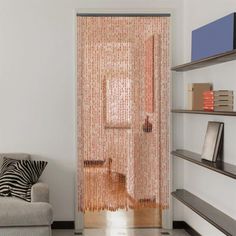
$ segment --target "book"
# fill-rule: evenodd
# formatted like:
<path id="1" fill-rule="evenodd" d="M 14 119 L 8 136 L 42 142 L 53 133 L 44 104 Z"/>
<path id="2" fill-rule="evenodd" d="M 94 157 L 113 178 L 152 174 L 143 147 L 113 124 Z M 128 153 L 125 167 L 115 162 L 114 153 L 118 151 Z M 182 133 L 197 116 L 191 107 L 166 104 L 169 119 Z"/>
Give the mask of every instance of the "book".
<path id="1" fill-rule="evenodd" d="M 214 106 L 212 105 L 204 105 L 203 109 L 204 108 L 212 108 L 213 110 Z"/>
<path id="2" fill-rule="evenodd" d="M 233 96 L 233 91 L 231 90 L 217 90 L 219 91 L 214 91 L 214 96 Z"/>
<path id="3" fill-rule="evenodd" d="M 204 101 L 204 106 L 214 106 L 215 102 L 214 104 L 214 101 Z"/>
<path id="4" fill-rule="evenodd" d="M 215 96 L 214 99 L 214 101 L 228 101 L 233 103 L 234 102 L 234 98 L 233 97 L 225 96 Z"/>
<path id="5" fill-rule="evenodd" d="M 234 101 L 234 97 L 232 96 L 214 96 L 214 101 L 220 101 L 225 100 L 234 102 L 232 101 Z"/>
<path id="6" fill-rule="evenodd" d="M 231 106 L 233 105 L 229 106 L 225 105 L 227 106 L 221 105 L 223 106 L 214 106 L 214 110 L 217 111 L 233 111 L 233 106 Z"/>
<path id="7" fill-rule="evenodd" d="M 223 141 L 224 123 L 222 122 L 209 121 L 208 124 L 203 147 L 202 152 L 202 159 L 204 159 L 210 161 L 215 162 L 221 158 L 222 158 L 221 153 L 222 155 Z"/>
<path id="8" fill-rule="evenodd" d="M 212 84 L 208 83 L 194 83 L 188 85 L 188 109 L 191 110 L 204 110 L 203 105 L 204 107 L 204 92 L 211 91 L 212 89 Z"/>
<path id="9" fill-rule="evenodd" d="M 203 99 L 206 100 L 214 100 L 214 96 L 212 96 L 204 95 Z"/>
<path id="10" fill-rule="evenodd" d="M 210 111 L 208 110 L 213 111 L 214 111 L 214 106 L 204 106 L 204 110 Z"/>
<path id="11" fill-rule="evenodd" d="M 214 94 L 213 96 L 214 92 L 212 91 L 207 91 L 203 93 L 203 100 L 204 98 L 203 105 L 203 109 L 206 111 L 214 111 Z"/>
<path id="12" fill-rule="evenodd" d="M 205 96 L 214 96 L 214 91 L 210 90 L 205 92 L 202 94 Z"/>
<path id="13" fill-rule="evenodd" d="M 229 106 L 233 106 L 233 101 L 231 100 L 217 100 L 219 101 L 214 101 L 214 106 L 223 106 L 221 105 L 226 106 L 226 105 Z"/>
<path id="14" fill-rule="evenodd" d="M 203 94 L 204 100 L 203 105 L 204 110 L 212 110 L 212 109 L 216 111 L 233 111 L 234 101 L 233 91 L 229 90 L 219 90 L 217 91 L 205 91 Z M 212 107 L 213 105 L 213 109 Z"/>
<path id="15" fill-rule="evenodd" d="M 193 93 L 192 84 L 188 84 L 188 108 L 189 110 L 193 110 Z"/>

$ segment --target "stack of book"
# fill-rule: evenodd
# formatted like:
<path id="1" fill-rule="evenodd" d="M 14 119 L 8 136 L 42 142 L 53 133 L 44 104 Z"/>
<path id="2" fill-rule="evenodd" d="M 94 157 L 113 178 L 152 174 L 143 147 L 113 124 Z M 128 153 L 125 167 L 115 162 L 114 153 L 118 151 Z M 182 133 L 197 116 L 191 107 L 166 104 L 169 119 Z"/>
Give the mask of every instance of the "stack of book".
<path id="1" fill-rule="evenodd" d="M 193 83 L 188 85 L 188 109 L 191 110 L 203 110 L 204 104 L 203 93 L 207 91 L 212 90 L 212 84 L 210 83 Z"/>
<path id="2" fill-rule="evenodd" d="M 233 111 L 234 107 L 234 98 L 233 91 L 225 90 L 219 90 L 217 91 L 207 91 L 203 93 L 204 103 L 203 107 L 205 111 Z"/>
<path id="3" fill-rule="evenodd" d="M 214 110 L 217 111 L 233 111 L 234 98 L 233 91 L 225 90 L 220 90 L 218 91 L 214 91 Z"/>
<path id="4" fill-rule="evenodd" d="M 214 111 L 214 92 L 212 91 L 207 91 L 203 93 L 204 104 L 202 105 L 204 105 L 203 108 L 205 111 Z"/>

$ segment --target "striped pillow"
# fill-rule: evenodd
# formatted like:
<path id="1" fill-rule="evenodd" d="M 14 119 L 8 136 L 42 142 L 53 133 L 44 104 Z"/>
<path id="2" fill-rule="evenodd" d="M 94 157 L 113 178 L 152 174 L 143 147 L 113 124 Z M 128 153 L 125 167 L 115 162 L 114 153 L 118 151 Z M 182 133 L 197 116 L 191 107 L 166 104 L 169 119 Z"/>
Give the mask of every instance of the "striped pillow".
<path id="1" fill-rule="evenodd" d="M 15 162 L 11 164 L 7 170 L 0 177 L 0 196 L 13 196 L 25 200 L 29 202 L 31 201 L 31 189 L 32 185 L 36 183 L 41 175 L 47 164 L 47 162 L 43 161 L 20 160 Z"/>
<path id="2" fill-rule="evenodd" d="M 15 167 L 11 164 L 13 164 L 19 161 L 19 160 L 14 159 L 5 157 L 3 157 L 3 162 L 1 167 L 0 176 L 2 176 L 7 170 L 12 169 Z"/>

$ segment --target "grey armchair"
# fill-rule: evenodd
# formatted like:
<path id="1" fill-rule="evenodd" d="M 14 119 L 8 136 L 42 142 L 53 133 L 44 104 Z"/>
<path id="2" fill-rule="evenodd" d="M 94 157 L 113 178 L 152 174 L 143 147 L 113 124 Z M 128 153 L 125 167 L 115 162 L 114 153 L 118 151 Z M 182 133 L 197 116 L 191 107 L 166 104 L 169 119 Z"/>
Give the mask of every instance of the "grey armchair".
<path id="1" fill-rule="evenodd" d="M 27 202 L 23 200 L 13 197 L 0 197 L 0 235 L 3 236 L 51 236 L 51 226 L 53 217 L 52 208 L 49 202 L 49 189 L 47 184 L 39 182 L 32 186 L 31 193 L 31 202 Z M 6 154 L 0 154 L 0 165 L 1 167 L 3 157 L 7 157 L 21 160 L 25 160 L 30 159 L 30 155 L 26 154 L 8 153 Z"/>

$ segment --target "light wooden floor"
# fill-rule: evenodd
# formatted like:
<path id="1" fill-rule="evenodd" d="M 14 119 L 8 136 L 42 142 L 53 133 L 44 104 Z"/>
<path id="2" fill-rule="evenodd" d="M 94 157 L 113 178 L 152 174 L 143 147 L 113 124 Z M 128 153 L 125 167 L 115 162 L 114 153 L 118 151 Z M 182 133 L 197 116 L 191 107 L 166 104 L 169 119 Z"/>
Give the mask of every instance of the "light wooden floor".
<path id="1" fill-rule="evenodd" d="M 94 166 L 92 167 L 85 167 L 84 172 L 85 176 L 84 189 L 85 189 L 84 196 L 84 204 L 87 209 L 92 209 L 97 210 L 108 209 L 115 210 L 120 208 L 120 206 L 128 206 L 129 200 L 125 185 L 125 179 L 120 175 L 116 173 L 110 173 L 106 167 L 98 167 Z"/>
<path id="2" fill-rule="evenodd" d="M 161 218 L 160 220 L 158 209 L 146 208 L 142 209 L 125 211 L 127 210 L 121 210 L 114 212 L 105 211 L 97 212 L 86 212 L 84 216 L 85 227 L 88 228 L 122 228 L 145 227 L 160 227 L 161 225 Z"/>
<path id="3" fill-rule="evenodd" d="M 120 179 L 120 177 L 115 175 L 113 172 L 112 176 L 105 168 L 92 166 L 94 167 L 86 167 L 85 170 L 85 205 L 90 207 L 93 209 L 103 209 L 109 207 L 113 209 L 119 208 L 120 205 L 124 205 L 129 206 L 129 204 L 132 204 L 129 196 L 126 190 L 125 184 L 125 180 Z M 161 216 L 159 208 L 152 208 L 148 207 L 135 210 L 101 211 L 87 211 L 84 215 L 84 224 L 85 228 L 122 228 L 145 227 L 161 227 Z"/>
<path id="4" fill-rule="evenodd" d="M 183 230 L 173 230 L 153 229 L 85 229 L 83 233 L 83 236 L 161 236 L 165 235 L 174 236 L 188 236 L 190 235 Z M 53 230 L 52 235 L 53 236 L 74 236 L 74 230 Z"/>

